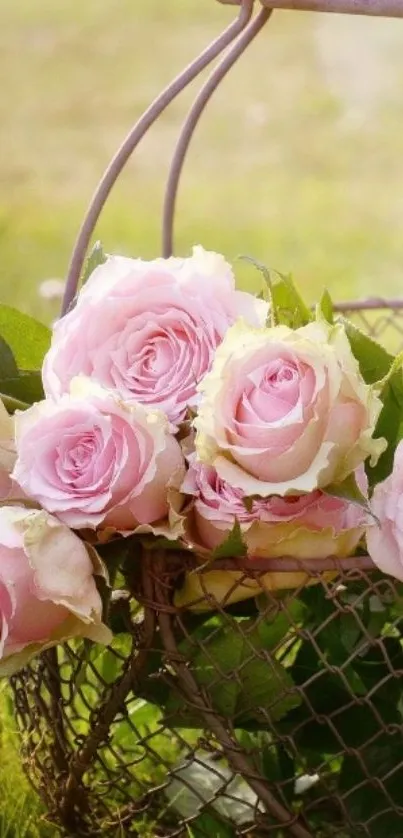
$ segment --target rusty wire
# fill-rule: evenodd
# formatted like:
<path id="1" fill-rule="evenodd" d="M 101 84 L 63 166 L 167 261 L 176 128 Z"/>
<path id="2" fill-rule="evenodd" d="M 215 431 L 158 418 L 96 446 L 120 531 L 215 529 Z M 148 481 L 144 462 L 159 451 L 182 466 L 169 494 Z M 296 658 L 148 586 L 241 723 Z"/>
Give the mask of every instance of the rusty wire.
<path id="1" fill-rule="evenodd" d="M 172 612 L 170 605 L 174 582 L 156 556 L 144 560 L 142 581 L 133 594 L 132 634 L 117 635 L 107 653 L 75 641 L 45 654 L 12 680 L 26 770 L 45 802 L 51 820 L 76 836 L 153 835 L 168 838 L 209 834 L 207 821 L 200 825 L 203 811 L 217 817 L 225 836 L 260 835 L 284 836 L 363 835 L 373 838 L 390 822 L 397 824 L 402 814 L 400 789 L 403 772 L 402 725 L 398 709 L 389 710 L 388 697 L 395 695 L 403 676 L 403 654 L 399 638 L 403 626 L 400 605 L 394 613 L 392 605 L 401 603 L 403 585 L 356 567 L 328 580 L 316 573 L 312 585 L 287 591 L 280 597 L 262 587 L 258 611 L 241 617 L 218 603 L 195 631 L 195 617 L 185 611 Z M 243 652 L 236 666 L 216 654 L 224 636 Z M 262 672 L 262 700 L 248 694 L 250 674 L 255 666 Z M 379 609 L 379 603 L 390 609 L 374 628 L 364 618 L 365 608 Z M 241 697 L 236 707 L 223 714 L 222 699 L 235 688 Z M 328 646 L 345 636 L 344 659 L 330 656 Z M 274 633 L 270 651 L 255 643 L 259 631 Z M 270 683 L 276 683 L 280 664 L 289 675 L 270 700 Z M 302 795 L 294 788 L 307 775 L 315 780 L 313 790 Z M 288 770 L 271 778 L 271 762 L 281 758 Z M 353 804 L 366 793 L 369 811 Z M 240 736 L 248 711 L 255 722 Z M 143 598 L 147 601 L 139 618 L 137 602 Z M 310 608 L 314 618 L 304 618 L 302 610 Z M 352 764 L 352 774 L 346 774 L 343 766 Z M 390 747 L 391 755 L 385 763 L 384 755 Z M 257 582 L 262 572 L 254 571 Z M 376 812 L 371 801 L 376 796 Z"/>

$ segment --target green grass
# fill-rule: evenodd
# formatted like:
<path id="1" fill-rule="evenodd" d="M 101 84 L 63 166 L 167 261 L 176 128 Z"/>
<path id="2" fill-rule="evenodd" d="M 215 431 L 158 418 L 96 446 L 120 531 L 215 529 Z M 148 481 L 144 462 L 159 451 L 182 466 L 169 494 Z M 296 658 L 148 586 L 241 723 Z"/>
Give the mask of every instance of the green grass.
<path id="1" fill-rule="evenodd" d="M 223 251 L 231 261 L 242 252 L 281 270 L 292 271 L 311 300 L 325 284 L 338 299 L 376 293 L 396 295 L 401 290 L 403 265 L 401 150 L 403 59 L 403 24 L 378 21 L 353 21 L 279 13 L 225 82 L 210 105 L 193 144 L 181 188 L 176 231 L 177 250 L 186 253 L 195 242 Z M 63 277 L 76 231 L 95 184 L 119 142 L 151 98 L 229 21 L 235 10 L 206 0 L 87 0 L 79 4 L 66 0 L 1 0 L 0 73 L 3 80 L 0 102 L 0 298 L 50 321 L 58 309 L 38 296 L 38 285 L 44 278 Z M 168 161 L 181 122 L 195 90 L 195 84 L 160 121 L 127 168 L 102 217 L 98 232 L 107 250 L 148 257 L 157 254 L 160 246 L 160 210 Z M 35 838 L 47 835 L 44 824 L 37 825 L 38 806 L 20 772 L 8 705 L 1 695 L 0 838 Z M 253 269 L 236 264 L 241 284 L 252 283 Z"/>
<path id="2" fill-rule="evenodd" d="M 35 794 L 21 770 L 17 738 L 13 718 L 13 707 L 11 697 L 2 685 L 0 689 L 0 838 L 56 838 L 57 831 L 44 822 L 42 809 Z"/>
<path id="3" fill-rule="evenodd" d="M 320 58 L 324 22 L 319 16 L 278 14 L 232 73 L 210 105 L 192 147 L 181 190 L 177 226 L 177 248 L 186 253 L 195 241 L 224 251 L 231 260 L 244 251 L 273 266 L 293 272 L 311 297 L 325 284 L 340 298 L 375 292 L 396 293 L 401 285 L 402 241 L 401 146 L 403 58 L 394 41 L 389 49 L 387 37 L 398 22 L 360 21 L 356 30 L 354 77 L 366 74 L 360 57 L 369 42 L 387 39 L 379 62 L 393 72 L 393 83 L 382 96 L 374 83 L 374 96 L 356 93 L 353 108 L 348 97 L 353 78 L 336 89 L 330 86 Z M 0 39 L 0 68 L 5 79 L 1 100 L 0 176 L 3 186 L 0 199 L 0 286 L 4 300 L 20 305 L 47 319 L 55 312 L 36 295 L 39 280 L 64 274 L 75 233 L 96 181 L 121 139 L 142 110 L 169 79 L 219 31 L 235 11 L 209 0 L 135 0 L 86 0 L 86 4 L 44 0 L 3 0 Z M 144 142 L 113 194 L 98 229 L 108 249 L 147 256 L 159 253 L 159 213 L 167 164 L 182 120 L 196 85 L 174 105 Z M 331 72 L 337 78 L 350 54 L 345 55 L 345 30 L 326 19 L 327 33 L 334 24 Z"/>

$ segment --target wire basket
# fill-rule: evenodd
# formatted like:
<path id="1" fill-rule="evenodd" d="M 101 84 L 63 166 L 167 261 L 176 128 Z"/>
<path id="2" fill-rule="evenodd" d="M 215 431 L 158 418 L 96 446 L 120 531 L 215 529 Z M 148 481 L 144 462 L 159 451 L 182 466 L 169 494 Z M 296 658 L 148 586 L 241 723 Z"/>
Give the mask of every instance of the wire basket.
<path id="1" fill-rule="evenodd" d="M 225 601 L 216 602 L 206 587 L 194 612 L 173 607 L 172 593 L 190 562 L 189 555 L 135 555 L 131 572 L 122 575 L 109 612 L 115 639 L 107 650 L 78 639 L 46 652 L 11 680 L 26 772 L 46 805 L 49 820 L 73 836 L 138 836 L 142 838 L 234 838 L 238 836 L 282 836 L 403 837 L 403 690 L 403 586 L 377 572 L 368 556 L 300 563 L 288 558 L 255 562 L 227 559 L 220 564 L 233 573 L 233 586 Z M 138 142 L 176 95 L 224 50 L 225 55 L 203 87 L 188 116 L 176 148 L 168 181 L 163 217 L 163 254 L 172 254 L 174 210 L 179 179 L 193 131 L 213 91 L 270 18 L 271 10 L 264 7 L 253 17 L 253 0 L 242 0 L 236 21 L 157 98 L 124 142 L 99 185 L 81 229 L 70 266 L 63 311 L 67 311 L 75 295 L 83 261 L 96 221 L 113 185 Z M 403 348 L 403 301 L 373 299 L 337 306 L 366 331 L 395 351 Z M 256 598 L 237 603 L 237 591 L 243 586 L 253 586 Z"/>
<path id="2" fill-rule="evenodd" d="M 369 569 L 367 558 L 345 561 L 342 569 L 305 572 L 299 588 L 273 595 L 265 587 L 258 599 L 258 611 L 247 602 L 198 615 L 173 609 L 170 594 L 176 571 L 154 561 L 149 568 L 144 557 L 143 580 L 131 580 L 132 593 L 117 605 L 116 617 L 123 625 L 107 651 L 76 641 L 46 653 L 12 680 L 26 770 L 53 818 L 72 835 L 207 836 L 270 835 L 277 836 L 401 836 L 403 763 L 401 702 L 403 666 L 401 636 L 403 616 L 403 587 Z M 258 585 L 261 571 L 239 571 L 240 584 L 252 581 Z"/>

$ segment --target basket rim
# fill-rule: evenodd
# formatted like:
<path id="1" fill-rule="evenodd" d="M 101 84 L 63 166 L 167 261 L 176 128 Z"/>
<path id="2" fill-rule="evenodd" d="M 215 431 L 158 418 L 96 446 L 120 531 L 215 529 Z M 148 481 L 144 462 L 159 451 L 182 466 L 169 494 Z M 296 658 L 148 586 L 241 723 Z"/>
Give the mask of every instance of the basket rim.
<path id="1" fill-rule="evenodd" d="M 340 558 L 336 556 L 330 556 L 319 559 L 298 559 L 287 556 L 279 558 L 262 558 L 256 557 L 244 558 L 229 558 L 217 559 L 209 564 L 200 567 L 200 572 L 205 573 L 217 570 L 226 570 L 239 571 L 244 573 L 259 574 L 269 572 L 282 572 L 287 573 L 304 572 L 309 575 L 314 576 L 330 571 L 342 574 L 348 571 L 374 571 L 378 569 L 369 555 L 365 554 L 360 556 L 352 556 L 345 558 Z"/>
<path id="2" fill-rule="evenodd" d="M 334 303 L 333 306 L 336 311 L 343 312 L 348 312 L 366 310 L 398 310 L 403 309 L 403 297 L 393 297 L 389 298 L 370 296 L 370 297 L 354 299 L 350 301 L 342 301 Z"/>

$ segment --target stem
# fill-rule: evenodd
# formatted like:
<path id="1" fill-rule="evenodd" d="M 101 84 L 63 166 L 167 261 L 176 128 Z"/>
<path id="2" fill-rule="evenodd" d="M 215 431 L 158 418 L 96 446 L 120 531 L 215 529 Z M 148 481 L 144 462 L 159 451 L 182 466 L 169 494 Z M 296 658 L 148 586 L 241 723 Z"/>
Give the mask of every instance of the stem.
<path id="1" fill-rule="evenodd" d="M 54 734 L 54 740 L 52 748 L 55 765 L 60 773 L 66 773 L 68 769 L 67 746 L 62 709 L 62 697 L 59 666 L 57 654 L 57 648 L 54 647 L 46 651 L 43 656 L 46 660 L 47 680 L 47 685 L 50 693 L 51 699 L 50 711 Z"/>

